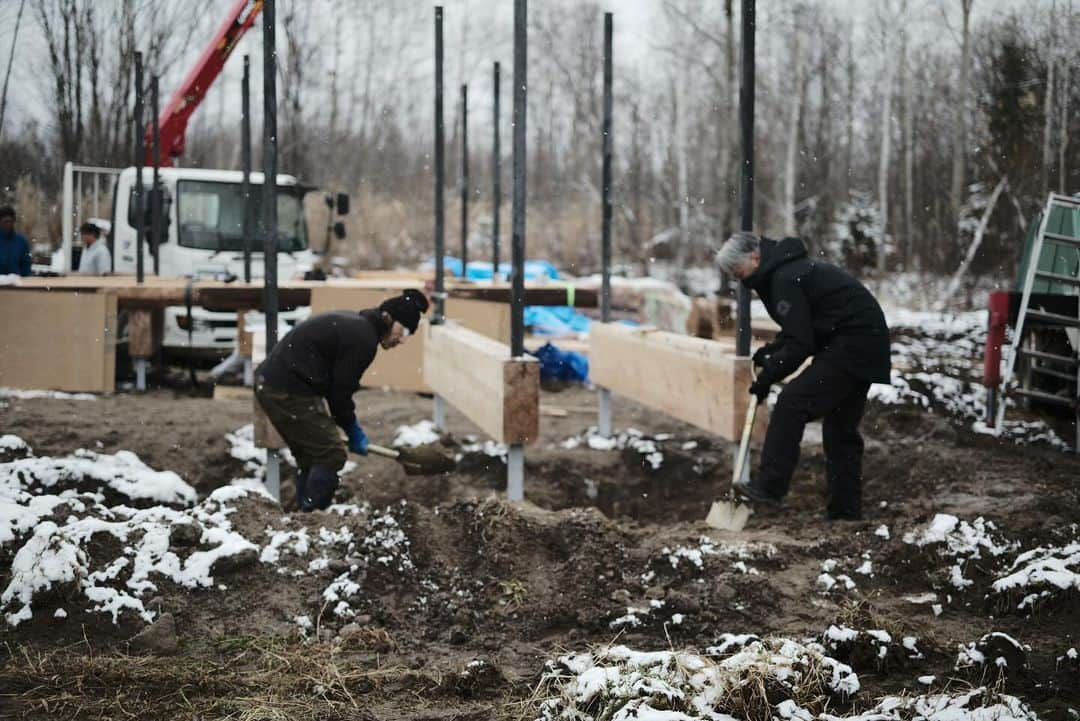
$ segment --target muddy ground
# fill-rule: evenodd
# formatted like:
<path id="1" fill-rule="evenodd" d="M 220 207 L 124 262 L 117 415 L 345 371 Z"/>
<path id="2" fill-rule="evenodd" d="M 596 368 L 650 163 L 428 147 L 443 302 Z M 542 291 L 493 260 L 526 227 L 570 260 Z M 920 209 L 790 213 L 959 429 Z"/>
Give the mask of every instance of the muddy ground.
<path id="1" fill-rule="evenodd" d="M 684 424 L 622 399 L 615 400 L 615 425 L 656 437 L 664 458 L 659 470 L 634 448 L 609 451 L 563 447 L 595 422 L 595 393 L 581 388 L 543 393 L 542 405 L 567 411 L 565 417 L 542 416 L 542 441 L 527 451 L 526 504 L 517 507 L 500 500 L 505 481 L 500 458 L 466 452 L 457 472 L 440 478 L 410 478 L 389 460 L 363 459 L 345 478 L 339 501 L 370 501 L 372 512 L 391 516 L 410 539 L 408 567 L 379 564 L 366 568 L 348 620 L 331 615 L 322 592 L 348 564 L 336 559 L 324 571 L 290 575 L 256 562 L 215 573 L 225 589 L 191 590 L 162 585 L 155 606 L 174 617 L 179 647 L 174 655 L 134 655 L 127 641 L 144 622 L 74 610 L 63 623 L 35 610 L 35 622 L 1 630 L 0 716 L 15 718 L 462 719 L 535 718 L 535 689 L 546 659 L 616 639 L 636 649 L 705 648 L 725 632 L 819 638 L 832 623 L 918 637 L 921 660 L 891 648 L 883 658 L 856 647 L 837 651 L 860 675 L 863 699 L 919 686 L 916 677 L 931 675 L 958 685 L 998 681 L 997 671 L 954 671 L 958 647 L 998 630 L 1029 646 L 1025 668 L 1013 669 L 1000 681 L 1047 719 L 1069 719 L 1080 704 L 1080 669 L 1057 660 L 1080 643 L 1080 604 L 1075 593 L 1053 595 L 1032 614 L 1014 611 L 1017 599 L 990 594 L 990 564 L 972 561 L 966 571 L 974 585 L 950 591 L 947 560 L 903 541 L 902 536 L 941 513 L 992 520 L 1005 537 L 1032 546 L 1075 538 L 1080 516 L 1080 459 L 1058 450 L 995 440 L 928 410 L 871 403 L 865 422 L 865 521 L 829 524 L 816 518 L 823 508 L 824 468 L 819 429 L 810 427 L 795 484 L 783 510 L 757 513 L 739 535 L 714 530 L 703 523 L 711 501 L 723 493 L 731 477 L 730 448 Z M 78 448 L 133 451 L 154 468 L 175 470 L 203 496 L 247 473 L 223 437 L 251 420 L 248 402 L 211 400 L 180 388 L 81 401 L 3 399 L 0 430 L 28 440 L 38 456 L 67 454 Z M 362 534 L 374 517 L 291 513 L 291 486 L 285 483 L 285 512 L 257 497 L 238 503 L 233 523 L 253 538 L 265 529 L 346 525 Z M 389 441 L 395 428 L 430 416 L 431 400 L 410 394 L 364 389 L 355 400 L 372 440 Z M 477 429 L 451 411 L 447 444 L 456 449 Z M 856 587 L 823 589 L 818 580 L 828 559 L 832 576 L 850 575 Z M 294 618 L 305 613 L 316 623 L 303 640 Z M 941 613 L 911 596 L 937 591 Z M 0 565 L 0 586 L 6 585 L 10 570 Z M 873 575 L 855 573 L 869 559 Z"/>

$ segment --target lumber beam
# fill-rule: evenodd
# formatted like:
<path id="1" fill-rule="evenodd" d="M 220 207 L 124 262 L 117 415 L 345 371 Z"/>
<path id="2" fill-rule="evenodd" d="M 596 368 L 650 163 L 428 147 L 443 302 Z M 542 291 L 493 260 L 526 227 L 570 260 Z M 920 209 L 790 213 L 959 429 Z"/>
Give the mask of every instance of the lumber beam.
<path id="1" fill-rule="evenodd" d="M 728 440 L 738 441 L 751 397 L 748 391 L 751 380 L 751 360 L 735 356 L 735 339 L 710 340 L 690 337 L 653 329 L 594 323 L 590 332 L 590 378 L 598 385 Z M 759 411 L 755 433 L 758 437 L 767 424 L 766 414 Z"/>
<path id="2" fill-rule="evenodd" d="M 508 346 L 454 323 L 427 327 L 423 358 L 424 381 L 436 393 L 460 411 L 495 441 L 508 444 L 531 444 L 537 441 L 539 433 L 539 364 L 533 358 L 511 358 Z"/>

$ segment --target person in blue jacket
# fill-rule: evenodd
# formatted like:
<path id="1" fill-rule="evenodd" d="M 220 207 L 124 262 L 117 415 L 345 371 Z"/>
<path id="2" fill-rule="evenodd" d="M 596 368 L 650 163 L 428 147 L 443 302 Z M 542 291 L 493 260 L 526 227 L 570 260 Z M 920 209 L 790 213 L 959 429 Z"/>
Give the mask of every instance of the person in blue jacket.
<path id="1" fill-rule="evenodd" d="M 26 238 L 15 231 L 16 214 L 14 208 L 8 206 L 0 207 L 0 275 L 10 275 L 31 276 L 31 258 L 29 244 Z"/>

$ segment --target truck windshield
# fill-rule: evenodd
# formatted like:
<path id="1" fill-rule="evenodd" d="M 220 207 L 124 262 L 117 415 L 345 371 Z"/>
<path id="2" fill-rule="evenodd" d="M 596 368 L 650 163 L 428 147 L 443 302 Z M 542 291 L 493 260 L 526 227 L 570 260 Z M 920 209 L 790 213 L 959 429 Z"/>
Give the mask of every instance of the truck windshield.
<path id="1" fill-rule="evenodd" d="M 178 236 L 180 246 L 201 249 L 231 251 L 243 251 L 243 214 L 244 208 L 242 186 L 238 183 L 182 180 L 178 183 L 177 200 Z M 300 192 L 296 188 L 279 187 L 277 198 L 277 239 L 279 251 L 290 252 L 304 250 L 309 246 Z M 262 185 L 251 185 L 251 193 L 254 233 L 252 250 L 261 252 L 264 236 L 262 217 Z"/>

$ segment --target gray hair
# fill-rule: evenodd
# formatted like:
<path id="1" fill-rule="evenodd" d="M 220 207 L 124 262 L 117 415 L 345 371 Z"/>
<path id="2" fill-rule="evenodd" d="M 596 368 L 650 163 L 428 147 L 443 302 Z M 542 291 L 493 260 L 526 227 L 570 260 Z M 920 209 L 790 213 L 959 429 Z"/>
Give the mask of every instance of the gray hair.
<path id="1" fill-rule="evenodd" d="M 743 230 L 730 236 L 716 253 L 715 260 L 722 271 L 728 274 L 734 274 L 734 270 L 750 262 L 752 253 L 760 250 L 760 237 L 754 234 Z"/>

